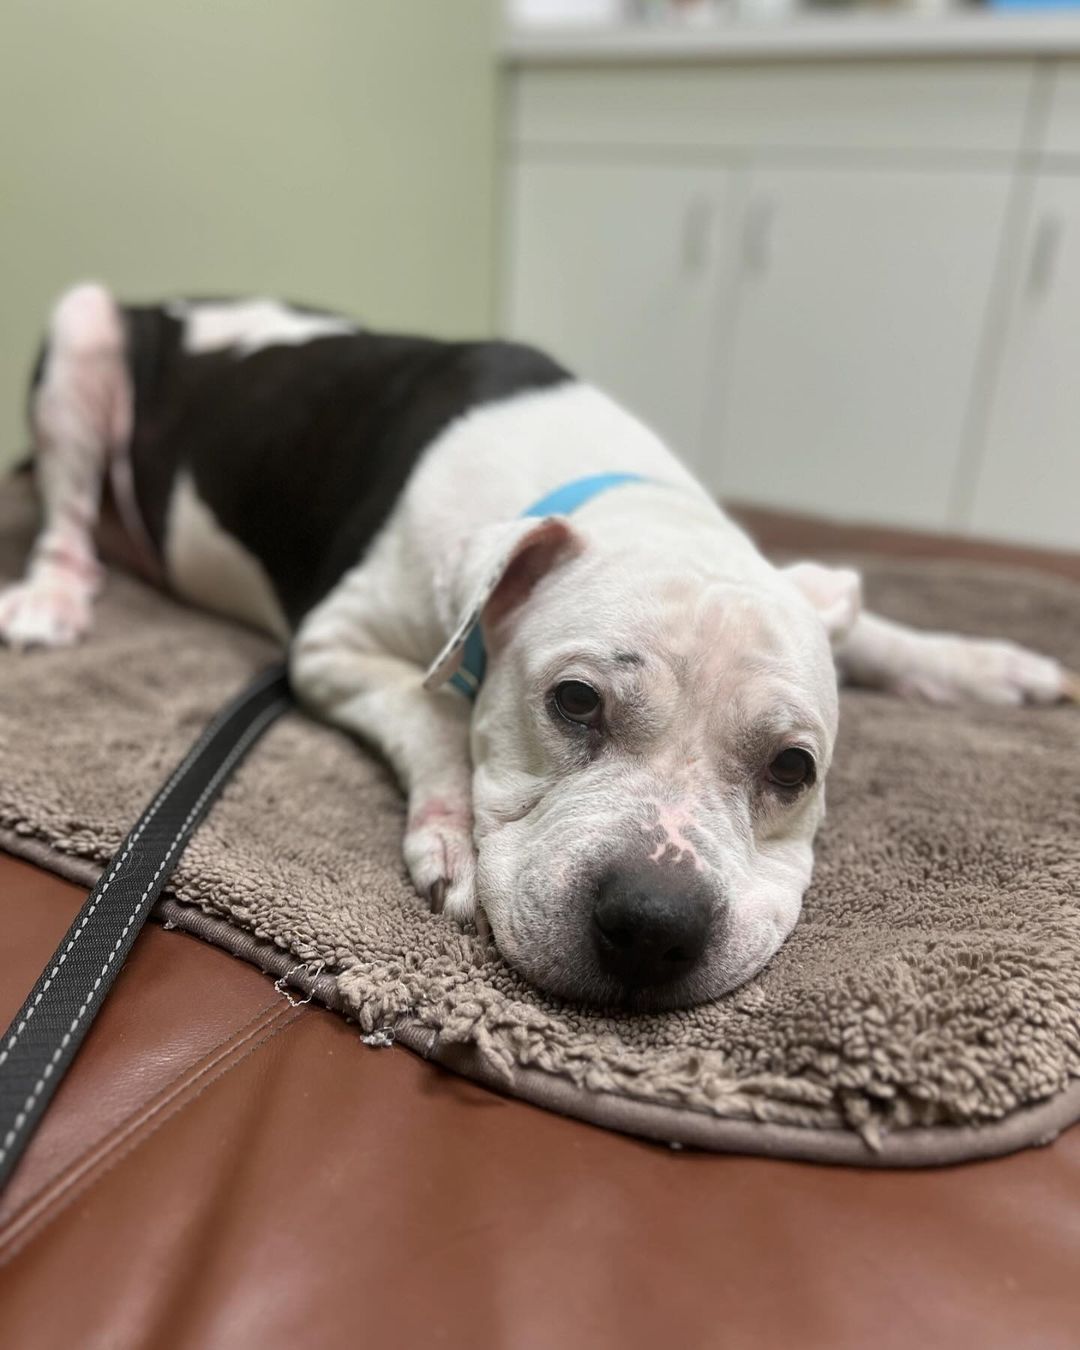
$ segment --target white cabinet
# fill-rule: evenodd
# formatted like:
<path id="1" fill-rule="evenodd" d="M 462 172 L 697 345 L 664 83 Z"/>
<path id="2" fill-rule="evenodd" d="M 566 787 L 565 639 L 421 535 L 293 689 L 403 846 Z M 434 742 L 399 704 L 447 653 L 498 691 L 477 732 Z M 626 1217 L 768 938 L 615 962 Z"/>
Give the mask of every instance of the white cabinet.
<path id="1" fill-rule="evenodd" d="M 1080 547 L 1080 62 L 1024 56 L 1013 59 L 741 59 L 583 62 L 541 59 L 513 70 L 507 103 L 508 225 L 503 320 L 514 334 L 536 340 L 651 422 L 718 492 L 729 499 L 876 523 L 973 532 L 1047 546 Z"/>
<path id="2" fill-rule="evenodd" d="M 815 168 L 756 171 L 747 207 L 741 284 L 730 362 L 711 427 L 710 484 L 728 498 L 866 521 L 944 527 L 972 389 L 980 334 L 1000 241 L 1010 182 L 1002 174 Z"/>
<path id="3" fill-rule="evenodd" d="M 724 285 L 732 222 L 730 176 L 721 168 L 670 165 L 648 159 L 625 163 L 529 159 L 510 170 L 510 265 L 505 317 L 511 334 L 539 343 L 583 376 L 602 386 L 654 427 L 690 462 L 696 462 L 708 381 L 713 363 L 711 354 L 716 307 Z"/>
<path id="4" fill-rule="evenodd" d="M 1044 177 L 1037 183 L 1026 236 L 1023 241 L 1009 316 L 1004 331 L 998 375 L 991 397 L 984 450 L 974 476 L 969 526 L 977 533 L 1068 548 L 1080 549 L 1080 179 Z"/>

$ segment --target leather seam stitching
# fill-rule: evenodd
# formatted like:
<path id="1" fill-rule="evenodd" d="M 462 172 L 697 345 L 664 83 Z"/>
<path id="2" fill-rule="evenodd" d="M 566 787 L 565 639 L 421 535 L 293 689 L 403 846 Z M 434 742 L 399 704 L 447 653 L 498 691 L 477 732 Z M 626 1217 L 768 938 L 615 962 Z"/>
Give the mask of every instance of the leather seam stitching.
<path id="1" fill-rule="evenodd" d="M 41 1202 L 46 1192 L 62 1186 L 78 1172 L 94 1165 L 95 1160 L 103 1160 L 138 1124 L 139 1120 L 148 1120 L 179 1091 L 195 1082 L 234 1048 L 243 1044 L 277 1004 L 276 999 L 269 1002 L 238 1027 L 234 1028 L 202 1053 L 197 1059 L 163 1083 L 151 1097 L 141 1103 L 113 1126 L 103 1137 L 72 1159 L 59 1171 L 48 1178 L 0 1223 L 0 1248 L 5 1243 L 5 1234 L 10 1232 L 35 1204 Z"/>
<path id="2" fill-rule="evenodd" d="M 174 1102 L 172 1109 L 163 1114 L 155 1113 L 146 1123 L 150 1128 L 136 1129 L 126 1148 L 106 1156 L 107 1164 L 97 1169 L 91 1165 L 85 1178 L 86 1185 L 79 1186 L 79 1179 L 74 1179 L 46 1205 L 41 1214 L 30 1220 L 28 1231 L 5 1250 L 0 1249 L 0 1269 L 7 1265 L 59 1218 L 73 1201 L 86 1195 L 123 1161 L 175 1116 L 193 1104 L 210 1088 L 302 1017 L 302 1010 L 287 1009 L 285 1020 L 269 1027 L 261 1038 L 250 1044 L 244 1052 L 203 1082 L 197 1091 Z"/>

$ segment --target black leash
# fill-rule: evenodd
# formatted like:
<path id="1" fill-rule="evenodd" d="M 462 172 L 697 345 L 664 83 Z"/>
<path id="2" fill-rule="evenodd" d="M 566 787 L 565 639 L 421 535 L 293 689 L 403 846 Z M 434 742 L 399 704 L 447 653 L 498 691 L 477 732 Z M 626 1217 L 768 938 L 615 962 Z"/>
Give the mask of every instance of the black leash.
<path id="1" fill-rule="evenodd" d="M 186 844 L 246 752 L 273 721 L 292 705 L 284 665 L 268 669 L 214 718 L 134 826 L 106 868 L 0 1042 L 0 1188 L 3 1187 L 65 1073 Z"/>

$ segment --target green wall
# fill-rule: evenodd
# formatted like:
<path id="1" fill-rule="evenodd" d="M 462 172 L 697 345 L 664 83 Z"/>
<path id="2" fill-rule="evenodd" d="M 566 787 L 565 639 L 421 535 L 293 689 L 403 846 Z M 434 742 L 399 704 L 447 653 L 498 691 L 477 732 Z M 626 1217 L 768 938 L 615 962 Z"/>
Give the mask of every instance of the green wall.
<path id="1" fill-rule="evenodd" d="M 2 0 L 0 30 L 0 466 L 25 445 L 22 384 L 44 318 L 55 294 L 73 281 L 95 277 L 132 300 L 174 293 L 269 293 L 342 308 L 374 323 L 448 334 L 486 332 L 492 322 L 494 123 L 493 6 L 485 0 Z"/>

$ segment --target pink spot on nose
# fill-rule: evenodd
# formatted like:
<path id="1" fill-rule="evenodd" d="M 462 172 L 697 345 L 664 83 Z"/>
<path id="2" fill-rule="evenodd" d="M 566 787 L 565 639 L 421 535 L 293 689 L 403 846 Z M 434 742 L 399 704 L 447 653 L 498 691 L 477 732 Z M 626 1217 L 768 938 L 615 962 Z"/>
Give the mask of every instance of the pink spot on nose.
<path id="1" fill-rule="evenodd" d="M 693 862 L 696 871 L 705 872 L 705 865 L 698 853 L 697 848 L 686 832 L 695 822 L 692 814 L 684 808 L 674 807 L 652 803 L 657 819 L 643 827 L 650 834 L 659 832 L 660 837 L 649 859 L 654 862 L 667 861 L 678 863 L 686 858 Z"/>

